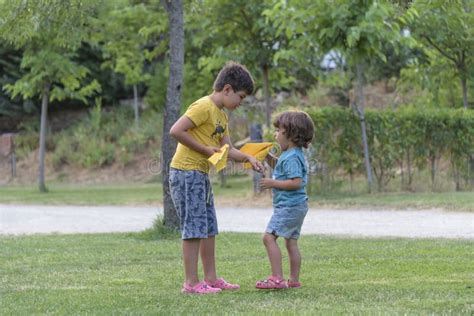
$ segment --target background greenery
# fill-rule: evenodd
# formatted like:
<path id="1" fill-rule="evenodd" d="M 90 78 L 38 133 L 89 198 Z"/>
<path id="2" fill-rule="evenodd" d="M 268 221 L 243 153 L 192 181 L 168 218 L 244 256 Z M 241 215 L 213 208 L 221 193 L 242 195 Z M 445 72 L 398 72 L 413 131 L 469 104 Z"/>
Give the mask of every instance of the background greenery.
<path id="1" fill-rule="evenodd" d="M 263 123 L 265 140 L 271 140 L 270 114 L 295 107 L 310 112 L 317 126 L 315 143 L 309 156 L 317 175 L 312 189 L 317 193 L 364 192 L 363 142 L 356 109 L 368 107 L 366 118 L 370 159 L 378 190 L 382 192 L 423 192 L 472 191 L 474 174 L 472 102 L 474 47 L 472 1 L 353 1 L 267 0 L 258 2 L 202 0 L 184 1 L 185 27 L 185 60 L 181 107 L 183 111 L 193 100 L 211 92 L 214 77 L 227 59 L 246 64 L 255 79 L 257 91 L 240 110 L 231 114 L 231 133 L 234 141 L 246 139 L 251 124 Z M 30 184 L 37 153 L 40 130 L 39 118 L 42 97 L 46 96 L 49 106 L 46 145 L 46 164 L 50 181 L 74 182 L 80 169 L 97 175 L 106 169 L 126 170 L 153 159 L 160 160 L 163 112 L 168 72 L 168 15 L 159 0 L 41 1 L 0 0 L 0 85 L 0 132 L 15 132 L 17 158 L 21 168 L 29 167 L 31 177 L 17 182 Z M 159 180 L 153 175 L 147 175 L 141 182 Z"/>

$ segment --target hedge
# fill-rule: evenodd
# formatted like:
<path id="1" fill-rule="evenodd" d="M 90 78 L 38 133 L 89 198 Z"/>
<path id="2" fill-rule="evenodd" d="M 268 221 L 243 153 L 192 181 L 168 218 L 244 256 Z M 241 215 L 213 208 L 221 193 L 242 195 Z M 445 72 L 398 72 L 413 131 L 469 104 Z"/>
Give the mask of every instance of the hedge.
<path id="1" fill-rule="evenodd" d="M 449 161 L 451 174 L 457 190 L 471 187 L 474 173 L 474 111 L 463 109 L 421 109 L 409 107 L 404 107 L 396 110 L 381 110 L 367 109 L 365 113 L 372 170 L 378 185 L 379 190 L 384 190 L 389 182 L 397 173 L 401 174 L 403 186 L 408 190 L 412 189 L 413 174 L 418 170 L 428 167 L 430 171 L 432 187 L 434 187 L 438 173 L 440 161 Z M 351 177 L 355 175 L 364 173 L 364 161 L 360 123 L 357 114 L 350 109 L 337 107 L 325 107 L 308 111 L 314 122 L 316 129 L 313 143 L 314 157 L 326 171 L 325 176 L 331 178 L 335 172 L 342 171 Z"/>

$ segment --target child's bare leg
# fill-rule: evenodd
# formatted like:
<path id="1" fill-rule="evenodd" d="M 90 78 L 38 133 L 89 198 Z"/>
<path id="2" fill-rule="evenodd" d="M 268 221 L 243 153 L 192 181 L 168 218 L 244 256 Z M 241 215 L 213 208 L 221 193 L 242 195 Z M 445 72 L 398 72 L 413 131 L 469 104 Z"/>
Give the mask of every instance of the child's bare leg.
<path id="1" fill-rule="evenodd" d="M 204 276 L 204 280 L 214 284 L 217 278 L 216 274 L 215 255 L 215 235 L 201 240 L 200 250 L 200 254 L 203 267 Z"/>
<path id="2" fill-rule="evenodd" d="M 296 239 L 285 239 L 286 245 L 286 247 L 288 251 L 290 266 L 290 281 L 294 281 L 295 282 L 299 281 L 299 276 L 301 264 L 301 256 Z"/>
<path id="3" fill-rule="evenodd" d="M 276 241 L 277 237 L 269 233 L 265 233 L 263 237 L 263 241 L 266 248 L 270 263 L 271 264 L 272 276 L 283 278 L 282 265 L 282 258 L 280 249 Z"/>
<path id="4" fill-rule="evenodd" d="M 182 241 L 182 248 L 184 265 L 185 273 L 185 282 L 190 285 L 193 286 L 199 282 L 197 267 L 198 269 L 198 262 L 199 250 L 201 239 L 186 239 Z"/>

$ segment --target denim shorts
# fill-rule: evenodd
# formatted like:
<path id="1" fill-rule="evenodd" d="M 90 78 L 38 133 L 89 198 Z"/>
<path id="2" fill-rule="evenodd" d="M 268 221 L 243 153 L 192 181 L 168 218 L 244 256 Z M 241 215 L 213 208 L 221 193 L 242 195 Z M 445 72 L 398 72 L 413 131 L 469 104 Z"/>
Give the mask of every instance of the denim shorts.
<path id="1" fill-rule="evenodd" d="M 308 211 L 308 206 L 307 202 L 301 204 L 292 206 L 287 206 L 275 207 L 271 218 L 268 224 L 266 229 L 266 233 L 272 234 L 276 236 L 284 237 L 286 239 L 298 239 L 300 235 L 302 225 L 305 217 Z"/>
<path id="2" fill-rule="evenodd" d="M 200 171 L 190 170 L 182 170 L 170 168 L 169 179 L 170 191 L 171 197 L 175 206 L 180 222 L 180 226 L 182 239 L 202 238 L 206 238 L 214 236 L 218 234 L 217 220 L 214 205 L 212 188 L 210 183 L 208 174 Z"/>

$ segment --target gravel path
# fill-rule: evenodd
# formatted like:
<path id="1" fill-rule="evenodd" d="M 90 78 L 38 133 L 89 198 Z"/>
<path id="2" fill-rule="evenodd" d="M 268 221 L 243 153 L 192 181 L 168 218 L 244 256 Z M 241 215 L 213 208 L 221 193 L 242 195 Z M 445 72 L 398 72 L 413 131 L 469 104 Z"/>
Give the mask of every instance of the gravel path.
<path id="1" fill-rule="evenodd" d="M 474 213 L 464 212 L 448 212 L 436 209 L 426 210 L 350 210 L 310 209 L 303 225 L 302 234 L 309 234 L 352 236 L 381 237 L 438 238 L 451 238 L 474 239 Z M 47 206 L 25 205 L 0 205 L 0 235 L 11 235 L 45 233 L 95 233 L 139 231 L 150 227 L 158 214 L 162 214 L 162 210 L 155 207 L 97 206 Z M 272 209 L 252 208 L 241 208 L 219 207 L 217 211 L 220 231 L 249 232 L 262 232 L 271 214 Z"/>

